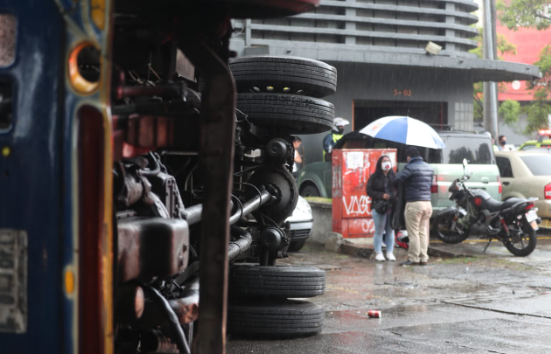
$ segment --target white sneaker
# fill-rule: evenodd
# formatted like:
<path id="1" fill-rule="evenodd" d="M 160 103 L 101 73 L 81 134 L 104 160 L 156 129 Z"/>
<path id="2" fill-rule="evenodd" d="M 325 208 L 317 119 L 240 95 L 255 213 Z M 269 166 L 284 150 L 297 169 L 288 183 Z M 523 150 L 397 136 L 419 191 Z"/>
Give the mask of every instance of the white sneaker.
<path id="1" fill-rule="evenodd" d="M 382 252 L 380 253 L 376 253 L 376 258 L 375 256 L 376 261 L 383 262 L 386 260 Z"/>
<path id="2" fill-rule="evenodd" d="M 396 260 L 395 256 L 391 253 L 387 252 L 386 254 L 386 258 L 390 261 L 393 262 L 397 261 Z"/>

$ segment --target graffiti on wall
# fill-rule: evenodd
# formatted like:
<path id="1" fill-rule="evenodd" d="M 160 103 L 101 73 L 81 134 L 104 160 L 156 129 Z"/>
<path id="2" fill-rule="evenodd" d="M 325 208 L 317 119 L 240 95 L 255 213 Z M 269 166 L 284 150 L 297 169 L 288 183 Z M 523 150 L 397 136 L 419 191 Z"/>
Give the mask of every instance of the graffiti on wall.
<path id="1" fill-rule="evenodd" d="M 351 216 L 355 217 L 362 216 L 371 216 L 370 203 L 371 205 L 371 197 L 364 195 L 353 195 L 349 196 L 343 196 L 343 204 L 345 209 L 345 213 L 344 217 Z"/>
<path id="2" fill-rule="evenodd" d="M 350 235 L 357 236 L 364 236 L 373 235 L 375 231 L 375 228 L 373 219 L 367 218 L 358 218 L 354 219 L 348 219 L 348 231 Z"/>

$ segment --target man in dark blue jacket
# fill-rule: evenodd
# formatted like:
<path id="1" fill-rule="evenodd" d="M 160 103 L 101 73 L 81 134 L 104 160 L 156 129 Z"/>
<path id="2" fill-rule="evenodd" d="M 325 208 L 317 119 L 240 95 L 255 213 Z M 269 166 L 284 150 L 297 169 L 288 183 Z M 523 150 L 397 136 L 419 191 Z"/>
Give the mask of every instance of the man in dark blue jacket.
<path id="1" fill-rule="evenodd" d="M 432 167 L 423 161 L 417 148 L 411 146 L 406 148 L 407 164 L 402 171 L 396 174 L 394 180 L 395 186 L 403 182 L 406 202 L 405 211 L 405 220 L 409 238 L 408 261 L 401 263 L 402 266 L 417 265 L 426 265 L 428 260 L 429 226 L 430 218 L 432 213 L 431 198 L 431 187 L 433 179 L 434 171 Z"/>

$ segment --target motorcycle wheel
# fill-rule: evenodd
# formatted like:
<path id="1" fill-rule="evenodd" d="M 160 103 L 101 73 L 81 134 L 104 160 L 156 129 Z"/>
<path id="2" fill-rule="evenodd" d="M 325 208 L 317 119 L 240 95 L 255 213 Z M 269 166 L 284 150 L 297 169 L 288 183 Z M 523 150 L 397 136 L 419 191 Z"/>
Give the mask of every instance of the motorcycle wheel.
<path id="1" fill-rule="evenodd" d="M 504 236 L 503 241 L 506 248 L 514 255 L 518 257 L 524 257 L 530 255 L 534 250 L 536 246 L 537 242 L 536 232 L 535 231 L 530 224 L 523 220 L 520 224 L 508 226 L 514 228 L 519 227 L 520 233 L 517 235 Z"/>
<path id="2" fill-rule="evenodd" d="M 463 233 L 462 234 L 456 231 L 451 231 L 450 228 L 453 221 L 453 214 L 445 214 L 447 215 L 438 216 L 434 218 L 432 230 L 435 236 L 440 240 L 445 243 L 452 244 L 456 244 L 461 242 L 468 238 L 470 230 L 467 228 L 462 228 Z M 456 228 L 462 227 L 458 222 Z"/>

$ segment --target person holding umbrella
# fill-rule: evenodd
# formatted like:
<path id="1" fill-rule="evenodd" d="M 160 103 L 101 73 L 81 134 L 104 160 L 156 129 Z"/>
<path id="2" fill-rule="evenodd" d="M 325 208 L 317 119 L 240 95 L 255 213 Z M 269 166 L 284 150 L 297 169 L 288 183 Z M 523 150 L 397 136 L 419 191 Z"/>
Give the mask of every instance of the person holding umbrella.
<path id="1" fill-rule="evenodd" d="M 388 116 L 375 120 L 359 132 L 374 138 L 396 142 L 406 145 L 407 163 L 403 170 L 394 176 L 394 185 L 405 191 L 405 222 L 409 237 L 408 260 L 400 264 L 404 266 L 415 265 L 426 265 L 428 260 L 429 226 L 429 221 L 432 214 L 431 195 L 431 188 L 434 171 L 431 166 L 424 162 L 420 156 L 417 147 L 422 147 L 434 149 L 440 149 L 445 148 L 445 144 L 434 129 L 422 121 L 406 116 Z M 402 202 L 397 199 L 395 215 L 397 220 L 395 229 L 400 228 L 399 215 L 401 208 L 397 205 Z"/>
<path id="2" fill-rule="evenodd" d="M 409 238 L 408 260 L 399 264 L 403 266 L 420 265 L 426 265 L 428 261 L 429 227 L 430 218 L 432 214 L 431 195 L 431 186 L 434 174 L 434 170 L 429 164 L 425 163 L 419 155 L 419 151 L 416 147 L 410 146 L 406 148 L 406 154 L 407 164 L 402 171 L 396 174 L 394 178 L 394 184 L 397 185 L 403 182 L 404 186 L 406 203 L 405 210 L 405 220 Z"/>

